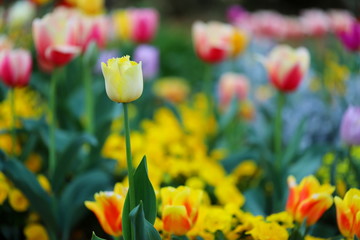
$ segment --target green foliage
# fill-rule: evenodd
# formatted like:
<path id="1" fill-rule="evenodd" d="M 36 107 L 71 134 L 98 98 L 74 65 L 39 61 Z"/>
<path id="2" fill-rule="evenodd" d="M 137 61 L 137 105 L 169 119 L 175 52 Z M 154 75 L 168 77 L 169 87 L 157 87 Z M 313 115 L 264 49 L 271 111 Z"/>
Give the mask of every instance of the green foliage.
<path id="1" fill-rule="evenodd" d="M 98 238 L 94 232 L 93 231 L 91 240 L 106 240 L 104 239 L 99 237 Z"/>
<path id="2" fill-rule="evenodd" d="M 152 224 L 146 220 L 143 207 L 142 200 L 139 205 L 138 205 L 131 211 L 129 215 L 131 223 L 132 239 L 133 240 L 161 240 L 161 238 L 159 234 Z"/>
<path id="3" fill-rule="evenodd" d="M 156 198 L 154 190 L 148 177 L 147 166 L 146 161 L 146 157 L 144 156 L 141 162 L 135 171 L 134 175 L 135 185 L 135 202 L 138 206 L 141 202 L 141 211 L 144 216 L 145 222 L 141 224 L 145 225 L 151 225 L 155 222 L 156 216 Z M 131 215 L 130 211 L 135 211 L 130 209 L 129 194 L 128 192 L 124 205 L 122 218 L 123 228 L 123 234 L 125 240 L 132 239 L 136 239 L 134 234 L 132 225 L 130 225 Z"/>

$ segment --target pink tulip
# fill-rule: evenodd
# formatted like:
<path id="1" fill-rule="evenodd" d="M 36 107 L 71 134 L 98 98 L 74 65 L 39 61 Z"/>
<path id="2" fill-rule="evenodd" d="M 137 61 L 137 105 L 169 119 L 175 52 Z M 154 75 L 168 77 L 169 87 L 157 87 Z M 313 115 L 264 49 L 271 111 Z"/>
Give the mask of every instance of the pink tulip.
<path id="1" fill-rule="evenodd" d="M 307 71 L 309 67 L 310 55 L 307 49 L 302 47 L 294 49 L 286 45 L 279 45 L 272 50 L 269 55 L 267 59 L 264 60 L 264 64 L 267 69 L 269 78 L 272 84 L 279 90 L 283 92 L 290 92 L 296 90 Z"/>
<path id="2" fill-rule="evenodd" d="M 158 21 L 159 18 L 158 13 L 155 9 L 149 8 L 145 8 L 143 9 L 130 9 L 129 12 L 130 16 L 131 32 L 130 36 L 133 41 L 137 43 L 145 43 L 149 42 L 153 39 L 157 29 Z"/>
<path id="3" fill-rule="evenodd" d="M 230 54 L 232 50 L 232 37 L 234 32 L 232 26 L 228 24 L 224 24 L 219 22 L 209 22 L 208 24 L 198 21 L 193 24 L 192 29 L 193 40 L 194 44 L 195 50 L 199 58 L 204 61 L 210 63 L 217 63 L 222 61 L 226 59 Z"/>
<path id="4" fill-rule="evenodd" d="M 245 75 L 230 72 L 223 74 L 220 78 L 218 89 L 218 93 L 219 97 L 220 105 L 223 109 L 229 106 L 233 98 L 235 98 L 238 100 L 245 100 L 247 97 L 249 90 L 249 82 L 246 76 Z"/>
<path id="5" fill-rule="evenodd" d="M 321 10 L 315 9 L 311 9 L 304 12 L 303 12 L 300 18 L 301 23 L 306 34 L 313 37 L 320 37 L 324 35 L 330 31 L 330 19 L 326 13 Z"/>
<path id="6" fill-rule="evenodd" d="M 85 52 L 91 42 L 95 42 L 98 48 L 104 48 L 107 40 L 108 32 L 108 20 L 103 16 L 91 17 L 80 14 L 77 17 L 77 21 L 75 24 L 77 28 L 76 41 L 76 45 L 80 47 L 83 53 Z"/>
<path id="7" fill-rule="evenodd" d="M 334 33 L 340 33 L 344 31 L 346 31 L 351 28 L 352 24 L 356 21 L 355 17 L 349 12 L 345 10 L 333 10 L 329 12 L 330 21 L 331 29 Z"/>
<path id="8" fill-rule="evenodd" d="M 305 35 L 304 31 L 300 22 L 297 18 L 287 17 L 289 18 L 285 18 L 286 29 L 285 34 L 285 38 L 288 39 L 297 39 L 301 38 Z"/>
<path id="9" fill-rule="evenodd" d="M 257 36 L 271 38 L 277 38 L 275 39 L 283 38 L 286 30 L 286 23 L 283 16 L 278 13 L 270 11 L 261 11 L 254 13 L 251 17 L 251 22 L 250 20 L 251 27 L 253 31 Z"/>
<path id="10" fill-rule="evenodd" d="M 6 85 L 13 88 L 16 87 L 22 87 L 28 85 L 30 78 L 32 66 L 32 60 L 30 52 L 26 50 L 22 49 L 16 49 L 14 50 L 4 50 L 0 52 L 0 77 Z"/>
<path id="11" fill-rule="evenodd" d="M 62 7 L 58 7 L 53 12 L 46 15 L 41 19 L 35 19 L 33 23 L 33 33 L 35 45 L 37 51 L 39 64 L 42 69 L 47 72 L 51 72 L 54 68 L 66 65 L 75 57 L 80 50 L 76 43 L 77 37 L 77 29 L 76 20 L 74 16 L 74 11 Z"/>

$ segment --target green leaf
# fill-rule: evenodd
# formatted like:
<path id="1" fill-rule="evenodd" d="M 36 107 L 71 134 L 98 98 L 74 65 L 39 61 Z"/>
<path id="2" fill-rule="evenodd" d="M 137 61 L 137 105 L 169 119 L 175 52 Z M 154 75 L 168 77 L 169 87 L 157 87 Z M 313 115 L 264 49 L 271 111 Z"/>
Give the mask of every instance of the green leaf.
<path id="1" fill-rule="evenodd" d="M 96 236 L 95 231 L 94 233 L 93 231 L 91 240 L 106 240 L 102 238 Z"/>
<path id="2" fill-rule="evenodd" d="M 156 196 L 154 190 L 150 181 L 148 177 L 148 172 L 147 167 L 146 156 L 144 156 L 141 162 L 135 171 L 134 175 L 135 193 L 135 197 L 136 199 L 135 204 L 139 204 L 142 200 L 145 216 L 145 217 L 149 222 L 153 224 L 155 222 L 157 209 L 156 208 Z"/>
<path id="3" fill-rule="evenodd" d="M 144 211 L 145 218 L 150 224 L 150 225 L 154 223 L 156 218 L 156 198 L 154 190 L 148 177 L 148 174 L 146 161 L 146 157 L 144 156 L 141 162 L 135 171 L 134 175 L 135 199 L 135 203 L 138 204 L 142 203 Z M 125 240 L 133 239 L 131 228 L 129 215 L 131 210 L 130 208 L 129 193 L 128 193 L 125 200 L 122 217 L 123 235 Z"/>
<path id="4" fill-rule="evenodd" d="M 283 163 L 285 166 L 287 165 L 292 161 L 296 154 L 300 144 L 301 138 L 303 134 L 306 120 L 306 118 L 304 118 L 300 123 L 294 135 L 286 149 L 283 159 Z"/>
<path id="5" fill-rule="evenodd" d="M 111 184 L 111 180 L 109 175 L 102 171 L 98 170 L 93 170 L 95 171 L 90 171 L 78 176 L 72 181 L 67 185 L 62 194 L 59 203 L 59 212 L 61 223 L 61 230 L 63 234 L 63 239 L 67 239 L 71 229 L 88 211 L 84 205 L 84 201 L 93 199 L 94 194 L 99 191 L 110 188 Z"/>
<path id="6" fill-rule="evenodd" d="M 124 239 L 125 240 L 129 240 L 133 239 L 131 236 L 131 227 L 129 215 L 130 213 L 130 205 L 129 196 L 129 192 L 128 192 L 125 199 L 122 216 L 123 237 Z"/>
<path id="7" fill-rule="evenodd" d="M 131 221 L 131 228 L 133 233 L 133 237 L 132 240 L 161 240 L 161 238 L 159 234 L 156 229 L 152 226 L 152 224 L 148 222 L 145 218 L 142 201 L 139 205 L 138 205 L 131 211 L 129 216 Z"/>
<path id="8" fill-rule="evenodd" d="M 299 231 L 300 230 L 292 230 L 294 231 L 290 234 L 289 239 L 290 240 L 304 240 L 303 236 L 302 235 Z"/>
<path id="9" fill-rule="evenodd" d="M 222 231 L 218 230 L 215 232 L 215 236 L 214 240 L 226 240 L 226 239 Z"/>
<path id="10" fill-rule="evenodd" d="M 184 236 L 178 236 L 172 235 L 171 238 L 171 240 L 188 240 L 188 237 Z"/>
<path id="11" fill-rule="evenodd" d="M 83 144 L 90 144 L 88 145 L 94 146 L 97 144 L 97 140 L 92 136 L 87 134 L 83 134 L 74 138 L 64 151 L 59 157 L 56 166 L 54 176 L 54 184 L 53 188 L 55 192 L 56 191 L 60 189 L 67 175 L 71 170 L 72 165 L 73 167 L 73 163 L 76 159 L 78 154 L 82 149 Z"/>
<path id="12" fill-rule="evenodd" d="M 53 205 L 54 203 L 50 197 L 47 193 L 41 186 L 37 180 L 36 176 L 31 172 L 20 162 L 16 160 L 8 160 L 2 155 L 0 155 L 1 170 L 13 183 L 28 199 L 33 210 L 37 212 L 40 215 L 41 219 L 44 219 L 48 229 L 55 233 L 58 228 L 58 225 L 55 214 L 53 210 Z"/>

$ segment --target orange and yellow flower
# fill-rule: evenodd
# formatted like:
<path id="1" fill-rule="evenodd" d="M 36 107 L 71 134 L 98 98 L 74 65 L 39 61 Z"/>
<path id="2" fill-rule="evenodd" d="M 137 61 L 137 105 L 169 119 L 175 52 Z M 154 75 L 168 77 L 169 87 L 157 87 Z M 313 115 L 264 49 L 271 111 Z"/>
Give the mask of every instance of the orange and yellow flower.
<path id="1" fill-rule="evenodd" d="M 203 193 L 201 190 L 193 189 L 183 186 L 177 188 L 169 187 L 162 188 L 160 192 L 162 203 L 162 215 L 163 229 L 167 232 L 175 234 L 180 236 L 185 234 L 193 227 L 197 220 Z"/>
<path id="2" fill-rule="evenodd" d="M 289 194 L 286 206 L 286 210 L 292 215 L 297 222 L 302 223 L 306 218 L 306 225 L 309 226 L 315 224 L 325 211 L 330 208 L 333 203 L 333 199 L 331 195 L 335 189 L 332 185 L 326 184 L 320 185 L 319 181 L 315 177 L 311 175 L 304 178 L 298 186 L 296 180 L 293 176 L 288 177 Z"/>
<path id="3" fill-rule="evenodd" d="M 122 211 L 126 195 L 126 191 L 122 184 L 118 183 L 114 186 L 114 191 L 101 192 L 94 194 L 95 201 L 86 201 L 85 206 L 92 211 L 93 211 L 105 232 L 113 236 L 120 236 L 122 233 Z"/>
<path id="4" fill-rule="evenodd" d="M 339 198 L 337 195 L 334 199 L 336 207 L 337 223 L 342 236 L 353 239 L 355 234 L 360 239 L 360 190 L 353 188 L 346 192 L 344 199 Z"/>

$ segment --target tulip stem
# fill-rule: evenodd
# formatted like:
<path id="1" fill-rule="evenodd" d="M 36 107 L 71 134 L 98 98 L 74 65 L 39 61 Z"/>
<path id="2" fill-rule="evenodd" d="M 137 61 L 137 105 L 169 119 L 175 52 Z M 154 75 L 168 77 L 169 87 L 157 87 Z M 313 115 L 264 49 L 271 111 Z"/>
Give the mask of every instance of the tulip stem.
<path id="1" fill-rule="evenodd" d="M 60 73 L 60 69 L 55 69 L 53 73 L 52 74 L 50 85 L 50 104 L 49 102 L 50 108 L 50 122 L 49 127 L 50 133 L 49 154 L 49 173 L 50 179 L 51 181 L 55 180 L 53 178 L 56 166 L 56 141 L 55 137 L 56 127 L 56 91 L 57 83 Z"/>
<path id="2" fill-rule="evenodd" d="M 277 173 L 281 173 L 282 165 L 282 114 L 283 108 L 285 101 L 285 94 L 279 91 L 277 97 L 277 106 L 275 122 L 275 135 L 274 133 L 275 140 L 274 138 L 275 147 L 276 161 L 275 165 L 276 169 L 280 172 Z"/>
<path id="3" fill-rule="evenodd" d="M 83 64 L 83 76 L 85 92 L 85 99 L 86 103 L 85 110 L 86 118 L 85 122 L 86 130 L 89 134 L 94 134 L 94 127 L 93 123 L 94 123 L 93 119 L 94 113 L 94 102 L 92 88 L 92 79 L 90 69 L 91 69 L 87 64 Z"/>
<path id="4" fill-rule="evenodd" d="M 10 102 L 10 108 L 12 120 L 11 121 L 11 134 L 12 140 L 11 149 L 11 153 L 9 153 L 13 156 L 15 156 L 16 135 L 16 119 L 15 102 L 15 92 L 14 88 L 10 88 L 9 92 Z"/>
<path id="5" fill-rule="evenodd" d="M 125 136 L 126 144 L 126 155 L 127 161 L 128 175 L 129 183 L 130 211 L 135 208 L 135 197 L 134 178 L 134 170 L 132 162 L 131 149 L 130 136 L 130 132 L 128 114 L 128 103 L 123 103 L 124 119 Z"/>

